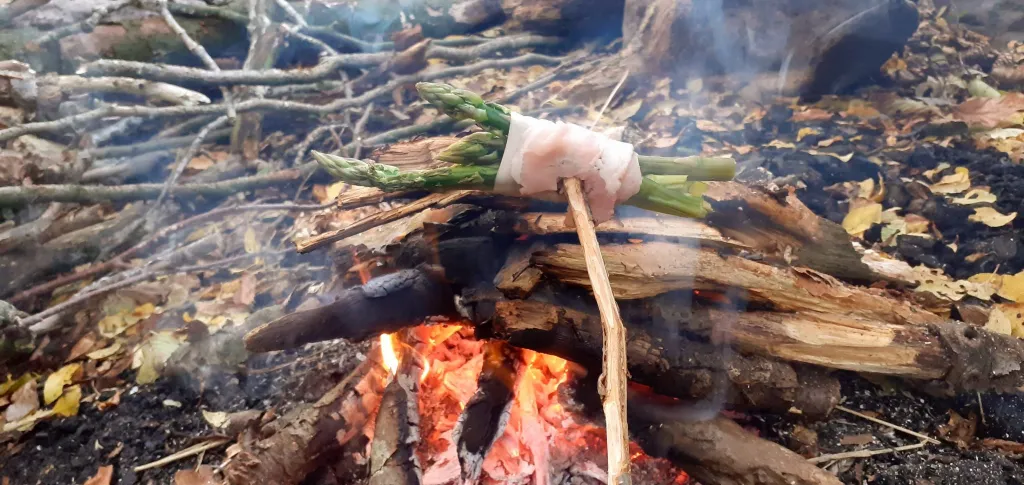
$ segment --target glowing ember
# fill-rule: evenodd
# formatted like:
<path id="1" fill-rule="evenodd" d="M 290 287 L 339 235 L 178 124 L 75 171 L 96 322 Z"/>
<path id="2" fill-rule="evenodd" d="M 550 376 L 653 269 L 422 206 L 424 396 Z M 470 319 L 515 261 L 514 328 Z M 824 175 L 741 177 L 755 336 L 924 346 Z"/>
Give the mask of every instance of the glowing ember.
<path id="1" fill-rule="evenodd" d="M 564 401 L 559 388 L 583 372 L 580 368 L 558 357 L 526 350 L 517 350 L 519 361 L 513 399 L 503 433 L 496 440 L 483 461 L 479 485 L 515 483 L 542 485 L 553 483 L 605 483 L 607 461 L 604 429 L 578 419 L 572 411 L 578 404 Z M 486 342 L 475 339 L 473 327 L 448 324 L 415 327 L 403 333 L 403 352 L 411 352 L 423 369 L 418 372 L 419 439 L 415 449 L 423 471 L 421 485 L 458 485 L 461 481 L 461 470 L 453 430 L 468 402 L 474 395 L 483 364 Z M 688 483 L 687 475 L 672 467 L 666 461 L 652 458 L 633 443 L 631 456 L 634 478 L 642 483 L 681 485 Z M 400 357 L 396 352 L 395 334 L 383 334 L 380 341 L 384 365 L 378 368 L 378 376 L 387 370 L 393 376 L 398 370 Z M 372 440 L 374 419 L 372 414 L 362 432 Z M 389 377 L 369 379 L 377 386 L 388 383 Z M 369 407 L 377 404 L 368 402 L 362 406 Z"/>
<path id="2" fill-rule="evenodd" d="M 399 359 L 394 347 L 394 338 L 392 334 L 386 333 L 380 335 L 380 345 L 382 356 L 383 365 L 393 377 L 395 375 L 399 367 Z"/>

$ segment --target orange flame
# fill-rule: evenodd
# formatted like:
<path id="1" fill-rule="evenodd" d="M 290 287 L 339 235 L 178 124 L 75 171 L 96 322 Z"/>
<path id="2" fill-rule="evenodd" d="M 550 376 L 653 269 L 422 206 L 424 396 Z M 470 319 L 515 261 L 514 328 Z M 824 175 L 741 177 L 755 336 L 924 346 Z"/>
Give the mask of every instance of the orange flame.
<path id="1" fill-rule="evenodd" d="M 393 334 L 386 333 L 380 335 L 380 344 L 384 366 L 393 377 L 397 372 L 399 367 L 399 360 L 398 355 L 395 350 Z"/>
<path id="2" fill-rule="evenodd" d="M 421 383 L 425 381 L 429 373 L 430 369 L 430 361 L 428 360 L 424 360 L 423 369 L 423 370 L 419 379 Z"/>

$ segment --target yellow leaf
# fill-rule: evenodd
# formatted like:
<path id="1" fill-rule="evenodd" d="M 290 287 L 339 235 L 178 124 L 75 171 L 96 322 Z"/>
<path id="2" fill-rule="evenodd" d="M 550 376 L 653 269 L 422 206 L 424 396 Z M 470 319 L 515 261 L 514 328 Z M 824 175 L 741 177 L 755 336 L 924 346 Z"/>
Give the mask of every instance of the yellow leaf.
<path id="1" fill-rule="evenodd" d="M 139 365 L 135 381 L 139 384 L 148 384 L 156 381 L 167 360 L 181 344 L 181 341 L 170 332 L 156 332 L 138 349 Z"/>
<path id="2" fill-rule="evenodd" d="M 107 358 L 118 353 L 121 349 L 121 342 L 116 342 L 111 345 L 105 348 L 94 351 L 87 354 L 87 358 L 94 360 L 102 360 Z"/>
<path id="3" fill-rule="evenodd" d="M 933 193 L 943 194 L 960 193 L 970 189 L 970 184 L 969 171 L 963 167 L 957 167 L 954 174 L 946 175 L 937 183 L 932 185 L 930 188 Z"/>
<path id="4" fill-rule="evenodd" d="M 1017 212 L 1013 212 L 1009 214 L 1003 214 L 990 207 L 980 207 L 975 209 L 975 213 L 968 217 L 970 221 L 982 223 L 990 227 L 1001 227 L 1011 222 L 1017 216 Z"/>
<path id="5" fill-rule="evenodd" d="M 57 400 L 61 395 L 65 386 L 73 380 L 75 375 L 81 369 L 81 364 L 77 363 L 72 363 L 50 374 L 45 382 L 43 395 L 45 404 L 50 404 Z"/>
<path id="6" fill-rule="evenodd" d="M 224 412 L 217 412 L 202 410 L 202 414 L 204 418 L 212 427 L 217 428 L 221 428 L 225 426 L 228 422 L 228 413 Z"/>
<path id="7" fill-rule="evenodd" d="M 842 225 L 850 235 L 859 235 L 869 229 L 872 225 L 880 223 L 882 218 L 882 205 L 877 203 L 870 202 L 862 205 L 851 210 L 843 220 Z"/>
<path id="8" fill-rule="evenodd" d="M 940 162 L 934 169 L 926 170 L 921 174 L 930 180 L 934 180 L 935 177 L 938 173 L 947 169 L 952 165 L 946 162 Z"/>
<path id="9" fill-rule="evenodd" d="M 7 380 L 0 384 L 0 398 L 18 390 L 24 385 L 37 377 L 35 374 L 30 373 L 26 373 L 21 375 L 18 379 L 12 379 L 10 375 L 8 375 Z"/>
<path id="10" fill-rule="evenodd" d="M 1011 335 L 1020 338 L 1024 337 L 1024 304 L 1016 303 L 1012 304 L 997 304 L 992 310 L 992 312 L 1000 311 L 1005 316 L 1010 323 L 1011 327 Z"/>
<path id="11" fill-rule="evenodd" d="M 791 149 L 795 148 L 795 144 L 776 139 L 775 139 L 767 144 L 767 146 L 777 148 L 786 148 Z"/>
<path id="12" fill-rule="evenodd" d="M 247 253 L 251 254 L 259 252 L 260 248 L 260 245 L 257 239 L 256 234 L 253 228 L 249 227 L 244 234 L 244 248 Z"/>
<path id="13" fill-rule="evenodd" d="M 337 198 L 340 193 L 344 190 L 347 184 L 339 181 L 331 184 L 326 187 L 325 192 L 325 200 L 322 200 L 321 203 L 325 203 L 333 200 Z"/>
<path id="14" fill-rule="evenodd" d="M 821 133 L 820 130 L 813 128 L 809 127 L 799 128 L 797 135 L 797 142 L 801 141 L 807 136 L 816 135 Z"/>
<path id="15" fill-rule="evenodd" d="M 53 408 L 54 413 L 59 416 L 66 417 L 74 416 L 78 414 L 82 393 L 81 386 L 75 385 L 68 388 L 57 401 Z"/>
<path id="16" fill-rule="evenodd" d="M 1012 326 L 1011 322 L 1003 312 L 998 308 L 993 308 L 990 312 L 989 317 L 984 329 L 988 331 L 1005 335 L 1010 335 L 1012 332 Z"/>
<path id="17" fill-rule="evenodd" d="M 962 197 L 950 199 L 953 203 L 961 205 L 969 205 L 981 203 L 994 203 L 997 199 L 995 195 L 983 189 L 976 188 L 969 191 Z"/>
<path id="18" fill-rule="evenodd" d="M 1001 284 L 999 285 L 997 294 L 1002 297 L 1015 302 L 1024 303 L 1024 271 L 1013 275 L 1003 275 L 1001 279 Z"/>

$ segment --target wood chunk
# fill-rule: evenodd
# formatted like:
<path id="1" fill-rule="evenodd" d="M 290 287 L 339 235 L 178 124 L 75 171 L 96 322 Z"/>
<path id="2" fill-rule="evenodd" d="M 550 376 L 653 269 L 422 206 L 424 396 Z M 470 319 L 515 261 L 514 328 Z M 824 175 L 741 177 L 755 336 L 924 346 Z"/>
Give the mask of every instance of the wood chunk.
<path id="1" fill-rule="evenodd" d="M 720 255 L 716 251 L 663 242 L 651 242 L 634 245 L 604 245 L 602 249 L 617 298 L 628 299 L 646 298 L 681 289 L 714 290 L 737 288 L 746 290 L 751 301 L 769 305 L 778 312 L 809 311 L 853 316 L 900 324 L 923 324 L 940 322 L 941 318 L 906 302 L 886 296 L 883 292 L 845 284 L 827 275 L 804 268 L 780 268 L 734 256 Z M 533 259 L 547 273 L 566 283 L 585 286 L 589 284 L 581 247 L 562 243 L 553 251 L 537 254 Z"/>
<path id="2" fill-rule="evenodd" d="M 420 440 L 418 402 L 417 398 L 418 386 L 418 377 L 422 370 L 409 352 L 405 352 L 397 373 L 385 388 L 376 417 L 373 440 L 370 449 L 370 464 L 369 485 L 419 485 L 422 473 L 415 451 L 416 443 Z"/>
<path id="3" fill-rule="evenodd" d="M 538 242 L 528 245 L 516 245 L 510 250 L 504 265 L 498 273 L 494 280 L 494 284 L 507 298 L 527 298 L 540 282 L 543 275 L 542 271 L 531 264 L 532 255 L 549 247 L 545 243 Z"/>
<path id="4" fill-rule="evenodd" d="M 747 246 L 723 236 L 721 232 L 699 220 L 667 216 L 652 215 L 635 217 L 616 217 L 597 225 L 595 229 L 600 234 L 631 234 L 639 236 L 654 236 L 690 239 L 713 245 L 722 245 L 740 248 L 747 248 Z M 575 233 L 575 228 L 566 224 L 564 215 L 544 212 L 519 213 L 515 225 L 516 231 L 523 234 L 544 235 L 565 234 Z"/>

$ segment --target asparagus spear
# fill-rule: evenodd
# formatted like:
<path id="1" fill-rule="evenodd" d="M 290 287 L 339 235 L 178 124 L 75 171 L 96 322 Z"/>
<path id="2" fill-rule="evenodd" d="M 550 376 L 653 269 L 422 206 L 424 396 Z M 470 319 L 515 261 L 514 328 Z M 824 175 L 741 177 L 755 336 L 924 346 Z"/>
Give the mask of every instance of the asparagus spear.
<path id="1" fill-rule="evenodd" d="M 384 164 L 374 163 L 311 151 L 312 155 L 327 172 L 341 180 L 356 185 L 377 187 L 386 191 L 484 189 L 493 189 L 498 167 L 475 165 L 455 165 L 438 169 L 402 171 L 396 167 Z M 686 181 L 662 179 L 674 184 L 672 188 L 663 185 L 648 177 L 644 177 L 639 192 L 627 201 L 628 205 L 676 216 L 701 218 L 707 214 L 708 206 L 700 196 L 692 194 L 688 190 L 678 190 Z"/>
<path id="2" fill-rule="evenodd" d="M 495 155 L 496 150 L 488 150 L 499 143 L 503 147 L 507 136 L 510 122 L 510 111 L 505 107 L 495 103 L 486 102 L 477 94 L 445 84 L 437 83 L 419 82 L 416 87 L 422 98 L 455 119 L 470 119 L 496 136 L 487 139 L 487 143 L 481 143 L 485 139 L 465 137 L 451 146 L 445 153 L 452 152 L 452 163 L 463 163 L 455 160 L 465 159 L 464 154 L 481 154 L 489 159 L 494 158 L 500 162 L 500 153 Z M 642 175 L 687 175 L 691 181 L 700 180 L 731 180 L 735 174 L 735 161 L 728 158 L 690 157 L 679 158 L 637 155 Z"/>
<path id="3" fill-rule="evenodd" d="M 438 155 L 438 159 L 446 162 L 464 165 L 494 165 L 500 162 L 506 142 L 506 136 L 487 132 L 477 132 L 462 138 L 448 147 Z"/>

